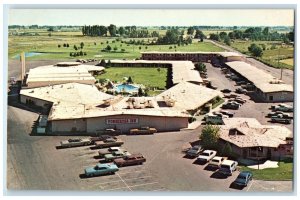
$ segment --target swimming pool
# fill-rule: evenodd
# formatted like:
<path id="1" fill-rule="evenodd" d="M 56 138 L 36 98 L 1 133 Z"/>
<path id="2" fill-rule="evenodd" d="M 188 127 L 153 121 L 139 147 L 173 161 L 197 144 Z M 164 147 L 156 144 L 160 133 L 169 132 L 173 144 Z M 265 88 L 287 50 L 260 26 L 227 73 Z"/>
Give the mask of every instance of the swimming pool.
<path id="1" fill-rule="evenodd" d="M 118 92 L 125 92 L 127 93 L 138 92 L 139 87 L 134 85 L 128 84 L 120 84 L 115 86 L 115 90 Z"/>
<path id="2" fill-rule="evenodd" d="M 25 57 L 30 57 L 37 56 L 45 53 L 35 52 L 25 52 Z M 14 58 L 20 58 L 20 54 L 18 54 L 13 57 Z"/>

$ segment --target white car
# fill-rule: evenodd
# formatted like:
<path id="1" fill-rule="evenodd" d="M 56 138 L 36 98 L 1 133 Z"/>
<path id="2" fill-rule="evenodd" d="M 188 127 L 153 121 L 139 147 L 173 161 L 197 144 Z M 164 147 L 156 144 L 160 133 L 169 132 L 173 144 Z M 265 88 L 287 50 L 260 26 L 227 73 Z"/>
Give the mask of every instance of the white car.
<path id="1" fill-rule="evenodd" d="M 209 166 L 215 168 L 219 168 L 220 166 L 227 158 L 218 156 L 216 156 L 209 162 Z"/>
<path id="2" fill-rule="evenodd" d="M 229 175 L 231 176 L 233 172 L 237 169 L 238 163 L 238 162 L 230 160 L 225 160 L 221 165 L 219 171 L 221 173 L 225 175 Z"/>
<path id="3" fill-rule="evenodd" d="M 198 161 L 203 162 L 208 162 L 214 158 L 216 156 L 217 152 L 213 150 L 206 150 L 202 152 L 197 158 Z"/>

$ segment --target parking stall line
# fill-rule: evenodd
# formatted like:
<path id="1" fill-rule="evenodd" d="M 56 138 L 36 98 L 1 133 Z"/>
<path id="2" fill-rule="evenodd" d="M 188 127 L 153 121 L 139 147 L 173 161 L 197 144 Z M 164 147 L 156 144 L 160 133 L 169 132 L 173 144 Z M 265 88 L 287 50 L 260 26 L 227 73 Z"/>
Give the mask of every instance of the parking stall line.
<path id="1" fill-rule="evenodd" d="M 253 185 L 254 181 L 255 180 L 252 180 L 250 185 L 248 186 L 247 191 L 248 192 L 252 185 Z"/>
<path id="2" fill-rule="evenodd" d="M 139 170 L 137 171 L 131 171 L 119 172 L 120 175 L 128 174 L 129 173 L 134 173 L 132 172 L 137 173 L 145 171 L 146 173 L 146 170 Z"/>
<path id="3" fill-rule="evenodd" d="M 158 184 L 158 182 L 153 182 L 149 183 L 139 184 L 138 185 L 128 186 L 132 188 L 133 187 L 135 187 L 147 185 Z"/>
<path id="4" fill-rule="evenodd" d="M 131 191 L 132 191 L 128 186 L 126 187 L 122 187 L 116 188 L 105 190 L 103 191 L 112 191 L 122 189 L 127 188 Z"/>
<path id="5" fill-rule="evenodd" d="M 118 173 L 116 173 L 122 181 L 127 187 L 130 191 L 132 191 L 130 187 L 129 189 L 129 186 L 127 184 Z"/>
<path id="6" fill-rule="evenodd" d="M 118 180 L 114 181 L 110 181 L 99 184 L 94 184 L 101 187 L 101 185 L 112 183 L 116 182 L 120 182 L 123 180 Z M 141 177 L 126 179 L 122 179 L 125 181 L 137 179 L 141 179 L 151 177 L 153 176 L 143 176 L 145 177 Z"/>

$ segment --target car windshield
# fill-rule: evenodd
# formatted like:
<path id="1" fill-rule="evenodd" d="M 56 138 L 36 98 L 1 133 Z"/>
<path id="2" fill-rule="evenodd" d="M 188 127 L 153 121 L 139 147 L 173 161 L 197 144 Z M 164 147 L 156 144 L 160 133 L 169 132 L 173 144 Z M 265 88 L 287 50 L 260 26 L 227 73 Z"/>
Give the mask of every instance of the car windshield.
<path id="1" fill-rule="evenodd" d="M 239 175 L 238 178 L 241 179 L 246 179 L 246 176 L 244 175 Z"/>
<path id="2" fill-rule="evenodd" d="M 216 159 L 212 159 L 212 162 L 218 162 L 220 161 Z"/>
<path id="3" fill-rule="evenodd" d="M 192 146 L 192 150 L 198 150 L 200 148 L 198 146 L 194 146 L 193 148 Z"/>
<path id="4" fill-rule="evenodd" d="M 230 166 L 226 165 L 221 165 L 221 168 L 230 169 Z"/>
<path id="5" fill-rule="evenodd" d="M 72 142 L 78 142 L 82 139 L 70 139 L 67 141 Z"/>
<path id="6" fill-rule="evenodd" d="M 201 154 L 204 156 L 209 156 L 209 153 L 205 153 L 207 152 Z"/>

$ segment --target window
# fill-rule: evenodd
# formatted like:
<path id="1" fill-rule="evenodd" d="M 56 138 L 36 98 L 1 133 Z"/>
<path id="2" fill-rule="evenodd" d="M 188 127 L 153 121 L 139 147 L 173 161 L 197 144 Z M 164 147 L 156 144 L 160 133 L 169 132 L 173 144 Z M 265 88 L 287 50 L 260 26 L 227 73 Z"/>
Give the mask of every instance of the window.
<path id="1" fill-rule="evenodd" d="M 273 101 L 273 96 L 269 96 L 269 100 L 272 101 Z"/>

